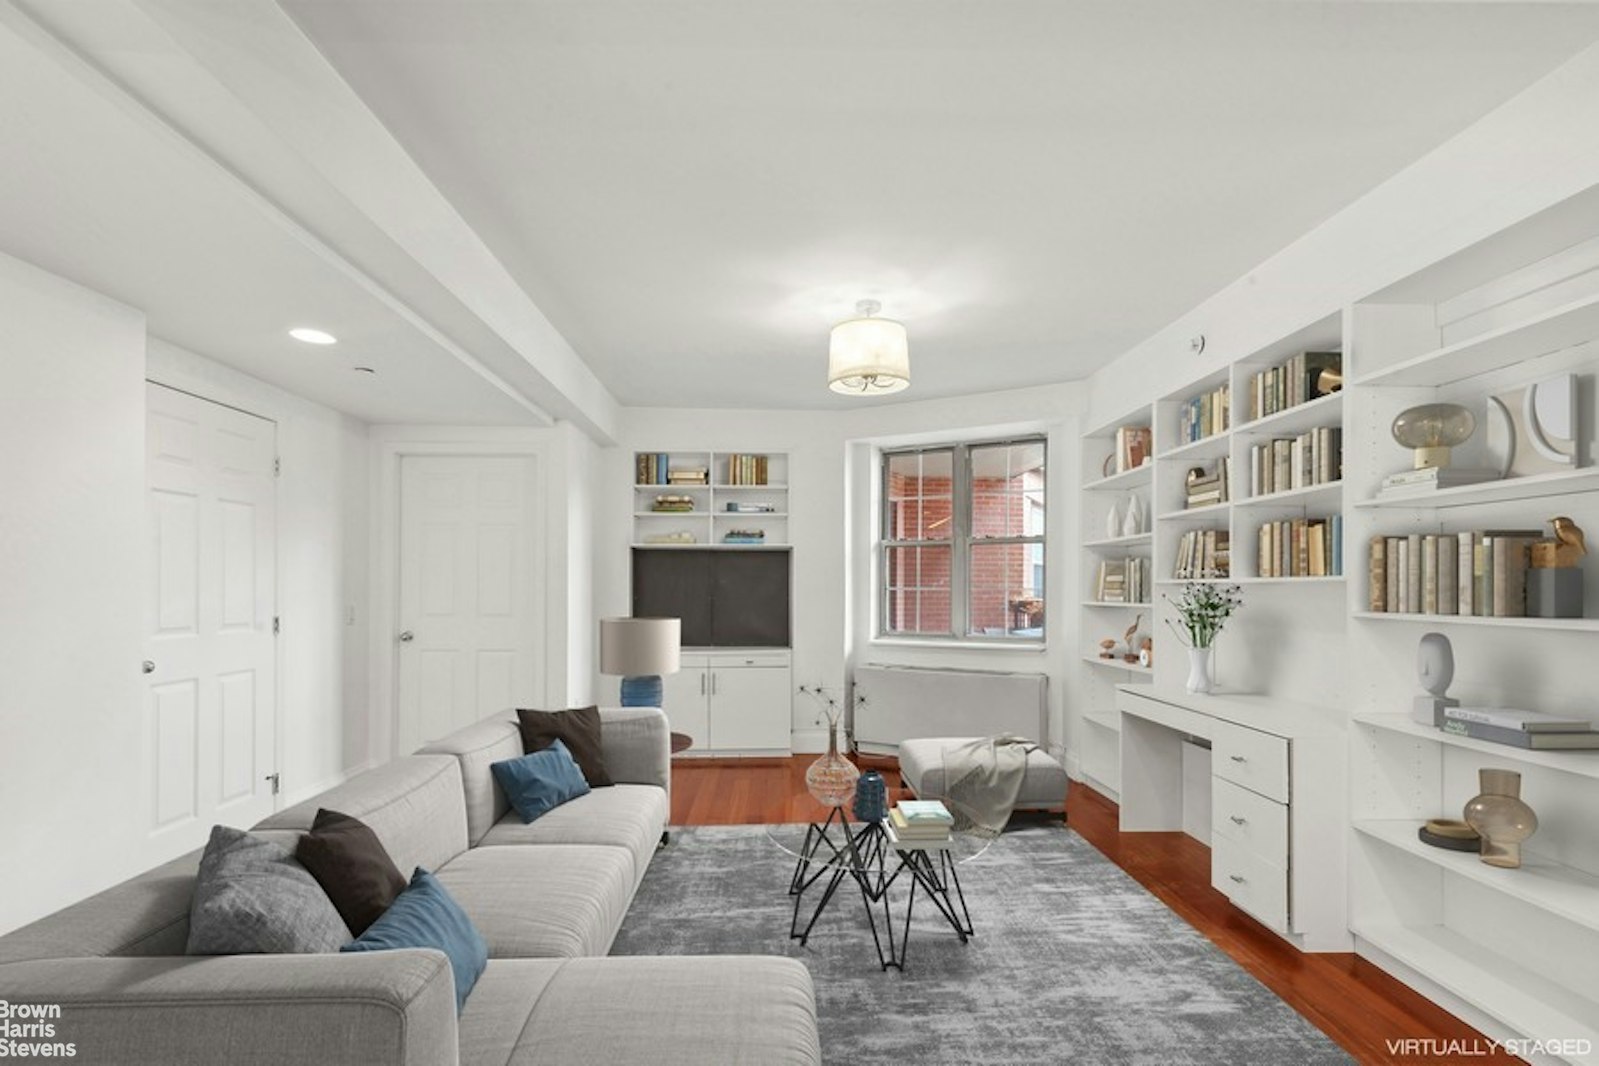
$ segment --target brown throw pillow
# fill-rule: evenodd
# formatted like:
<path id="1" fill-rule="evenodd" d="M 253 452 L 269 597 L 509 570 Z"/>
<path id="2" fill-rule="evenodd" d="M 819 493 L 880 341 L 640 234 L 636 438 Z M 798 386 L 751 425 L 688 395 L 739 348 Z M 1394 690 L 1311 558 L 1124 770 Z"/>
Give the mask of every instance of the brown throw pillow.
<path id="1" fill-rule="evenodd" d="M 562 741 L 578 765 L 591 788 L 606 787 L 614 784 L 606 769 L 601 742 L 601 721 L 597 705 L 560 711 L 546 711 L 519 709 L 517 713 L 525 754 L 548 748 L 557 738 Z"/>
<path id="2" fill-rule="evenodd" d="M 407 886 L 407 881 L 397 868 L 374 832 L 360 820 L 338 812 L 319 808 L 310 831 L 298 841 L 295 856 L 320 885 L 354 935 L 358 937 L 383 914 L 394 900 Z"/>

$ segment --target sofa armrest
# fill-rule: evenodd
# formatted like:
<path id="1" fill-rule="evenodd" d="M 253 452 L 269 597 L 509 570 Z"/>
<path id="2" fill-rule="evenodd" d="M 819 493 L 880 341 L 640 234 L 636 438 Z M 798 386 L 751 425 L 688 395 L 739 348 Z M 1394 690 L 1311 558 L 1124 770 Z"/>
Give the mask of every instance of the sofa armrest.
<path id="1" fill-rule="evenodd" d="M 457 1064 L 459 1055 L 453 976 L 445 955 L 429 949 L 343 955 L 258 955 L 203 957 L 97 957 L 38 960 L 0 966 L 0 1001 L 59 1007 L 59 1015 L 45 1020 L 55 1032 L 26 1042 L 71 1043 L 78 1061 L 165 1066 L 211 1066 L 218 1063 L 272 1062 L 275 1066 L 428 1066 Z"/>
<path id="2" fill-rule="evenodd" d="M 671 762 L 669 721 L 661 709 L 650 707 L 626 707 L 622 708 L 600 708 L 602 727 L 602 746 L 607 772 L 616 783 L 655 785 L 669 790 Z"/>

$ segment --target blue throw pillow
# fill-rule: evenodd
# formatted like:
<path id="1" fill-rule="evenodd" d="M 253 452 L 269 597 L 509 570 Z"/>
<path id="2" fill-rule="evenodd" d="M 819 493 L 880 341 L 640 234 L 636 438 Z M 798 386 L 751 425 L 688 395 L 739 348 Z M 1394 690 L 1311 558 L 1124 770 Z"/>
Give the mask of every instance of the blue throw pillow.
<path id="1" fill-rule="evenodd" d="M 579 766 L 563 742 L 557 739 L 547 748 L 520 757 L 491 764 L 493 776 L 524 823 L 529 823 L 561 804 L 589 793 L 590 788 Z"/>
<path id="2" fill-rule="evenodd" d="M 468 916 L 433 874 L 417 866 L 408 887 L 398 895 L 388 909 L 356 939 L 340 948 L 342 952 L 380 951 L 413 948 L 435 948 L 446 954 L 452 968 L 458 1014 L 463 1007 L 469 993 L 485 969 L 488 957 L 486 944 Z"/>

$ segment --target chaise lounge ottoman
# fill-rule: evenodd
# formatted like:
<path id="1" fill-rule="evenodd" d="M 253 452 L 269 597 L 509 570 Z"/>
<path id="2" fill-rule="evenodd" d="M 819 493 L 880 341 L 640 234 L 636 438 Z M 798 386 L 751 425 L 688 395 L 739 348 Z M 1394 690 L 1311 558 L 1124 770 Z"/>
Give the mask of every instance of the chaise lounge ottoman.
<path id="1" fill-rule="evenodd" d="M 982 738 L 972 737 L 935 737 L 908 739 L 899 743 L 898 754 L 902 782 L 920 799 L 942 799 L 946 797 L 945 753 L 950 749 Z M 1068 780 L 1063 765 L 1040 747 L 1029 753 L 1023 782 L 1015 805 L 1017 809 L 1064 812 Z"/>

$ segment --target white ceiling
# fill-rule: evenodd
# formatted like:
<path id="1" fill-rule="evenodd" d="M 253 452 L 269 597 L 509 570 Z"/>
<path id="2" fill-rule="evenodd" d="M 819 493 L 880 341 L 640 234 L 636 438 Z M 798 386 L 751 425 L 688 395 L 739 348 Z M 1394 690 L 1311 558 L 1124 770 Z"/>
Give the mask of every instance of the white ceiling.
<path id="1" fill-rule="evenodd" d="M 910 326 L 914 387 L 886 403 L 1078 378 L 1150 334 L 1599 38 L 1599 7 L 1586 4 L 1013 0 L 1001 5 L 943 0 L 638 0 L 93 0 L 0 0 L 0 248 L 147 311 L 153 333 L 369 421 L 530 424 L 551 412 L 605 439 L 624 404 L 813 408 L 862 404 L 827 392 L 823 379 L 827 326 L 869 296 Z M 300 323 L 328 328 L 344 340 L 334 349 L 304 348 L 283 335 Z"/>
<path id="2" fill-rule="evenodd" d="M 976 3 L 927 0 L 479 3 L 289 0 L 286 9 L 623 404 L 804 407 L 861 402 L 833 397 L 823 386 L 826 327 L 868 296 L 911 329 L 914 399 L 1072 379 L 1145 338 L 1599 37 L 1599 10 L 1585 5 L 1509 3 L 1292 3 L 1172 0 Z"/>

